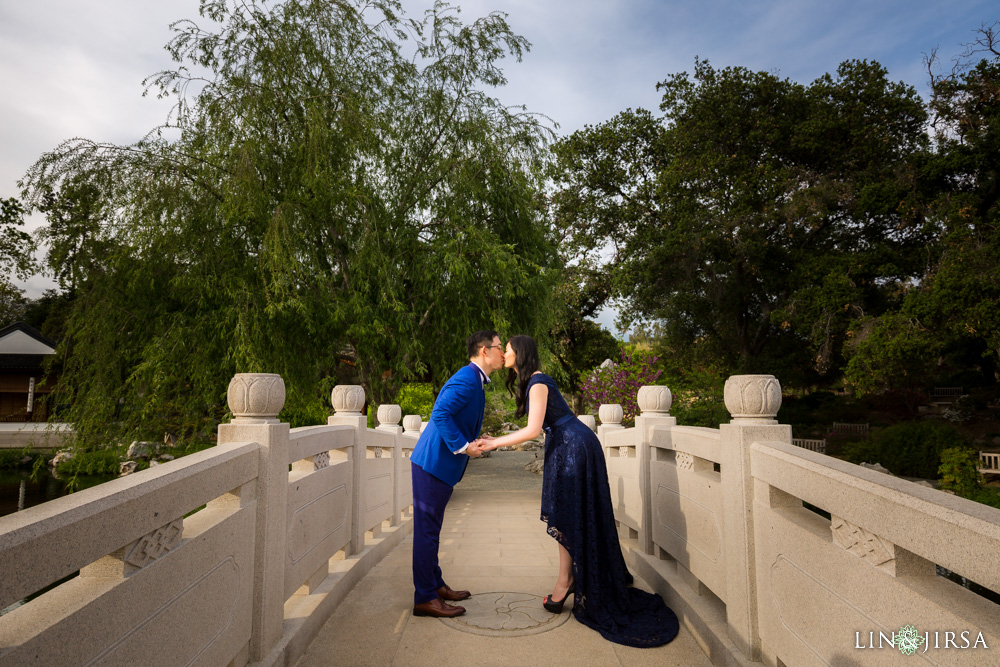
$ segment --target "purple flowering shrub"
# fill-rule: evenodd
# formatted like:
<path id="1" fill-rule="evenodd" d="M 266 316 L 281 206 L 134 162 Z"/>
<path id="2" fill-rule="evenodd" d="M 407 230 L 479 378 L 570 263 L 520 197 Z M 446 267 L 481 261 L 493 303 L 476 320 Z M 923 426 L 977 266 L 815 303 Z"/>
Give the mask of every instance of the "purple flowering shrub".
<path id="1" fill-rule="evenodd" d="M 627 427 L 633 426 L 635 417 L 639 412 L 637 401 L 637 394 L 640 387 L 655 384 L 662 372 L 654 367 L 659 358 L 653 354 L 637 350 L 622 350 L 620 362 L 605 368 L 598 368 L 580 375 L 581 392 L 589 409 L 596 411 L 601 404 L 620 404 L 624 414 L 622 424 Z"/>

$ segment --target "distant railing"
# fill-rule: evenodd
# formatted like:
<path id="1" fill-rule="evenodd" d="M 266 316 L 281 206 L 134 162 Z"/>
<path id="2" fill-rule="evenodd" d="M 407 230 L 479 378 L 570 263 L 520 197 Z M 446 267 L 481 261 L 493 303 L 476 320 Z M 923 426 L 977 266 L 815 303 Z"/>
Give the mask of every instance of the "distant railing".
<path id="1" fill-rule="evenodd" d="M 0 616 L 0 666 L 30 664 L 201 664 L 205 665 L 294 664 L 349 589 L 409 531 L 410 481 L 408 459 L 421 427 L 420 417 L 407 416 L 401 429 L 399 406 L 381 405 L 379 429 L 367 429 L 362 387 L 338 385 L 331 396 L 336 411 L 326 425 L 291 429 L 276 418 L 284 402 L 284 383 L 278 375 L 244 374 L 235 376 L 227 393 L 234 420 L 219 427 L 218 446 L 0 518 L 0 609 L 12 606 L 78 571 L 78 575 Z"/>
<path id="2" fill-rule="evenodd" d="M 956 399 L 964 394 L 964 387 L 935 387 L 932 391 L 931 398 L 936 400 L 947 399 Z"/>
<path id="3" fill-rule="evenodd" d="M 700 640 L 715 664 L 822 665 L 891 663 L 896 647 L 878 650 L 880 632 L 889 637 L 908 624 L 931 639 L 925 658 L 935 664 L 997 664 L 993 653 L 1000 645 L 1000 606 L 937 574 L 937 565 L 1000 594 L 1000 571 L 991 555 L 1000 552 L 1000 510 L 791 445 L 791 428 L 774 421 L 781 402 L 780 386 L 773 376 L 733 376 L 726 383 L 725 400 L 733 421 L 714 429 L 679 426 L 670 414 L 671 396 L 667 387 L 641 387 L 637 400 L 641 411 L 634 428 L 622 429 L 620 405 L 601 405 L 599 435 L 606 452 L 612 500 L 630 563 L 637 575 L 660 593 Z M 942 651 L 947 631 L 955 637 L 965 630 L 970 638 L 969 651 Z"/>
<path id="4" fill-rule="evenodd" d="M 65 445 L 65 440 L 73 436 L 73 425 L 65 422 L 2 422 L 0 426 L 0 450 L 7 449 L 24 449 L 47 450 L 56 449 Z"/>
<path id="5" fill-rule="evenodd" d="M 796 446 L 820 453 L 825 453 L 826 447 L 826 439 L 812 439 L 792 438 L 792 444 Z"/>
<path id="6" fill-rule="evenodd" d="M 979 452 L 979 458 L 982 465 L 979 469 L 980 474 L 1000 474 L 1000 453 L 986 452 Z"/>
<path id="7" fill-rule="evenodd" d="M 832 426 L 832 433 L 848 433 L 854 435 L 867 436 L 869 432 L 869 424 L 841 423 L 834 422 Z"/>

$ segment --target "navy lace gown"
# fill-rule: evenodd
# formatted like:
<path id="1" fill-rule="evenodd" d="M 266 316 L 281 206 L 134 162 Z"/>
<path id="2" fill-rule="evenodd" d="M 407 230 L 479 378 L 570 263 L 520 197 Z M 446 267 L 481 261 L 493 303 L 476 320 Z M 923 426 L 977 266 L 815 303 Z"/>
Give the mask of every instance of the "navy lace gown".
<path id="1" fill-rule="evenodd" d="M 573 572 L 576 589 L 573 611 L 578 621 L 600 632 L 609 641 L 635 647 L 652 647 L 668 643 L 678 634 L 678 618 L 664 603 L 660 596 L 630 587 L 633 579 L 627 568 L 621 551 L 614 517 L 604 453 L 596 434 L 574 416 L 551 377 L 538 372 L 529 380 L 528 392 L 533 384 L 542 383 L 548 387 L 548 399 L 543 427 L 546 432 L 541 517 L 548 525 L 547 531 L 567 549 L 573 559 Z"/>

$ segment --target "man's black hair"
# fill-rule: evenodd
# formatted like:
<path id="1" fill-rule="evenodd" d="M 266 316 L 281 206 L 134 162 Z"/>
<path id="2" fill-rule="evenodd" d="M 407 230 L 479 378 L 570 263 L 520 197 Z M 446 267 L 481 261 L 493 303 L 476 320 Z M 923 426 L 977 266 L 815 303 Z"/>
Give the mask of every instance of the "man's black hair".
<path id="1" fill-rule="evenodd" d="M 468 357 L 471 359 L 477 356 L 480 348 L 493 345 L 493 339 L 499 336 L 495 330 L 482 330 L 474 333 L 467 339 L 467 343 Z"/>

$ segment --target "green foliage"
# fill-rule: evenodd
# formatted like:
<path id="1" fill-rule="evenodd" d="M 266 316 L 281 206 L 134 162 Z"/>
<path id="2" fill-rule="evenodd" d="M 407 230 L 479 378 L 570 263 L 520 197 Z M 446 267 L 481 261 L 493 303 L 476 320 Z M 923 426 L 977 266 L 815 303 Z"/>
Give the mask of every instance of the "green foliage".
<path id="1" fill-rule="evenodd" d="M 968 498 L 982 487 L 982 480 L 978 470 L 978 457 L 976 451 L 967 447 L 951 447 L 942 451 L 940 457 L 941 463 L 938 470 L 942 489 L 950 490 L 961 496 Z"/>
<path id="2" fill-rule="evenodd" d="M 503 433 L 504 424 L 514 424 L 519 427 L 526 427 L 527 415 L 515 420 L 516 404 L 515 400 L 498 381 L 494 381 L 486 389 L 486 404 L 481 432 L 485 435 L 499 435 Z"/>
<path id="3" fill-rule="evenodd" d="M 60 462 L 56 468 L 58 474 L 72 479 L 81 476 L 118 476 L 120 464 L 122 457 L 119 449 L 100 449 L 92 451 L 77 450 L 72 458 Z"/>
<path id="4" fill-rule="evenodd" d="M 668 368 L 659 383 L 665 383 L 671 390 L 673 397 L 671 413 L 677 420 L 679 425 L 717 428 L 720 424 L 729 422 L 731 418 L 724 401 L 724 388 L 727 375 L 716 366 L 704 365 L 676 366 L 668 363 Z"/>
<path id="5" fill-rule="evenodd" d="M 933 366 L 941 351 L 940 341 L 926 330 L 919 321 L 908 317 L 902 312 L 890 312 L 877 319 L 868 319 L 859 323 L 857 337 L 852 329 L 847 335 L 858 341 L 847 346 L 852 353 L 845 369 L 845 380 L 850 383 L 861 393 L 873 393 L 893 388 L 915 389 L 925 387 Z"/>
<path id="6" fill-rule="evenodd" d="M 4 283 L 8 282 L 7 276 L 15 276 L 26 281 L 37 269 L 33 256 L 36 246 L 35 242 L 31 235 L 21 229 L 24 224 L 24 217 L 27 212 L 21 202 L 14 198 L 0 199 L 0 276 L 4 276 Z"/>
<path id="7" fill-rule="evenodd" d="M 614 294 L 624 300 L 626 321 L 647 318 L 664 322 L 667 342 L 678 351 L 699 346 L 725 368 L 774 372 L 775 364 L 814 369 L 813 379 L 836 365 L 845 330 L 858 314 L 883 311 L 890 294 L 924 267 L 926 236 L 908 202 L 912 194 L 906 159 L 925 145 L 923 105 L 913 88 L 889 81 L 886 70 L 874 62 L 849 61 L 807 86 L 739 67 L 716 70 L 704 61 L 696 61 L 694 75 L 676 74 L 661 82 L 661 116 L 642 110 L 624 112 L 605 123 L 579 131 L 554 145 L 555 216 L 569 243 L 583 256 L 610 246 L 615 255 L 604 265 Z"/>
<path id="8" fill-rule="evenodd" d="M 853 397 L 835 394 L 827 391 L 815 391 L 801 396 L 784 396 L 777 418 L 780 423 L 792 425 L 795 434 L 807 433 L 815 437 L 825 437 L 834 422 L 861 423 L 869 421 L 867 411 Z"/>
<path id="9" fill-rule="evenodd" d="M 855 463 L 879 463 L 896 475 L 936 479 L 942 462 L 942 452 L 947 449 L 968 446 L 961 433 L 952 425 L 935 421 L 901 422 L 876 432 L 867 439 L 845 447 L 844 458 Z"/>
<path id="10" fill-rule="evenodd" d="M 332 390 L 337 381 L 335 377 L 325 377 L 317 383 L 315 393 L 308 395 L 304 392 L 294 392 L 287 398 L 282 410 L 278 416 L 279 420 L 289 423 L 291 428 L 306 426 L 326 424 L 328 417 L 333 413 L 330 398 Z"/>
<path id="11" fill-rule="evenodd" d="M 469 332 L 486 327 L 534 333 L 546 327 L 554 245 L 544 214 L 542 169 L 549 132 L 535 116 L 501 104 L 483 91 L 506 83 L 499 62 L 508 55 L 519 59 L 528 46 L 499 13 L 462 25 L 453 8 L 439 2 L 420 20 L 406 19 L 398 1 L 382 0 L 366 4 L 349 0 L 229 3 L 207 0 L 200 5 L 204 22 L 178 21 L 168 50 L 177 65 L 148 79 L 149 91 L 177 101 L 169 121 L 128 147 L 75 139 L 42 156 L 23 179 L 26 202 L 47 214 L 48 267 L 74 296 L 59 351 L 63 372 L 56 399 L 69 405 L 81 442 L 113 445 L 136 439 L 158 440 L 166 430 L 194 439 L 209 438 L 226 414 L 225 389 L 235 372 L 277 372 L 286 382 L 287 417 L 298 425 L 321 419 L 321 380 L 335 373 L 342 355 L 351 356 L 372 404 L 392 401 L 401 384 L 417 380 L 440 385 L 464 358 L 461 342 Z"/>
<path id="12" fill-rule="evenodd" d="M 25 469 L 33 469 L 36 463 L 40 459 L 44 462 L 46 459 L 46 455 L 40 452 L 34 451 L 29 447 L 22 449 L 0 449 L 0 470 Z"/>
<path id="13" fill-rule="evenodd" d="M 863 329 L 846 374 L 863 392 L 889 386 L 933 385 L 936 368 L 929 363 L 950 356 L 957 350 L 973 348 L 977 351 L 966 363 L 966 368 L 990 364 L 995 370 L 1000 358 L 1000 168 L 1000 99 L 995 92 L 1000 84 L 999 22 L 978 29 L 978 39 L 946 75 L 932 76 L 930 110 L 933 120 L 935 150 L 914 159 L 917 180 L 914 186 L 923 202 L 920 213 L 935 230 L 935 243 L 928 246 L 926 274 L 903 294 L 897 311 L 882 316 L 866 333 Z"/>
<path id="14" fill-rule="evenodd" d="M 322 399 L 316 399 L 309 401 L 304 401 L 300 399 L 294 405 L 286 403 L 278 417 L 281 421 L 289 423 L 291 428 L 306 426 L 326 424 L 328 418 L 332 412 L 331 408 L 323 403 Z"/>
<path id="15" fill-rule="evenodd" d="M 971 500 L 1000 509 L 1000 493 L 995 488 L 989 487 L 981 487 L 972 492 L 964 497 Z"/>
<path id="16" fill-rule="evenodd" d="M 24 280 L 37 270 L 33 255 L 36 245 L 34 239 L 27 233 L 20 229 L 24 223 L 25 209 L 17 198 L 0 199 L 0 328 L 22 319 L 27 303 L 22 290 L 14 285 L 10 277 L 17 277 Z"/>
<path id="17" fill-rule="evenodd" d="M 583 399 L 580 393 L 580 376 L 599 366 L 605 359 L 616 359 L 620 354 L 620 345 L 613 335 L 592 319 L 607 301 L 610 286 L 605 275 L 585 262 L 563 269 L 560 281 L 555 287 L 552 299 L 553 319 L 549 332 L 549 344 L 552 363 L 546 366 L 547 370 L 559 385 L 577 413 L 584 411 Z"/>
<path id="18" fill-rule="evenodd" d="M 403 415 L 415 414 L 420 415 L 423 421 L 429 419 L 435 398 L 432 386 L 428 383 L 408 383 L 403 385 L 396 397 L 396 402 L 400 407 Z"/>

